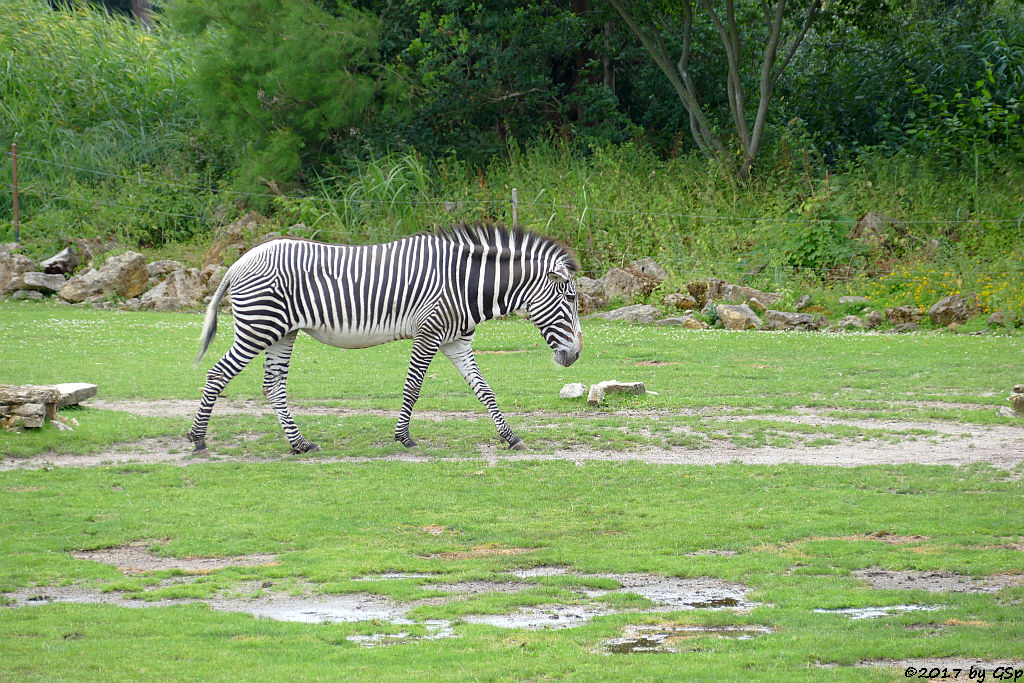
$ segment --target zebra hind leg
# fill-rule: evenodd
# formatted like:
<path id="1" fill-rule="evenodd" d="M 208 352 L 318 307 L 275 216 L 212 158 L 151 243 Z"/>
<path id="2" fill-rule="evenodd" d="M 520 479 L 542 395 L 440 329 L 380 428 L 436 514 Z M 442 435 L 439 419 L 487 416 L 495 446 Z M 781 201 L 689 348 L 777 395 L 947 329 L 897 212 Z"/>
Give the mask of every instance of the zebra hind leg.
<path id="1" fill-rule="evenodd" d="M 292 453 L 296 454 L 322 450 L 319 445 L 309 441 L 301 434 L 292 417 L 287 405 L 286 385 L 290 359 L 297 333 L 294 331 L 286 335 L 266 349 L 265 354 L 263 391 L 274 409 L 291 447 Z"/>
<path id="2" fill-rule="evenodd" d="M 255 355 L 234 343 L 227 353 L 208 371 L 198 410 L 192 426 L 186 436 L 193 445 L 196 453 L 202 452 L 207 450 L 205 439 L 210 416 L 215 402 L 225 387 L 252 359 Z"/>

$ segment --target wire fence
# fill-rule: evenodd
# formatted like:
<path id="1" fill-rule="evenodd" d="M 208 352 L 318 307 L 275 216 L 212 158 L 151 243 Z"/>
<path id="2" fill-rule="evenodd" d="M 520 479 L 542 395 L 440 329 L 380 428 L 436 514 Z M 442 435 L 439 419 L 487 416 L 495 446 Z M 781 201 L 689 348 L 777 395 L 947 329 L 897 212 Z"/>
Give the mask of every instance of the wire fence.
<path id="1" fill-rule="evenodd" d="M 596 205 L 585 199 L 582 203 L 523 200 L 515 197 L 515 190 L 510 197 L 464 197 L 453 199 L 404 198 L 378 198 L 258 192 L 177 182 L 171 180 L 110 172 L 17 153 L 17 161 L 22 163 L 21 187 L 4 182 L 5 189 L 16 197 L 17 193 L 37 199 L 112 209 L 125 215 L 154 216 L 192 222 L 211 229 L 223 223 L 211 215 L 197 215 L 87 196 L 56 191 L 24 174 L 25 162 L 98 180 L 110 180 L 184 193 L 235 200 L 254 199 L 278 202 L 297 202 L 324 206 L 334 216 L 356 215 L 367 207 L 389 210 L 401 207 L 424 210 L 416 217 L 427 222 L 418 229 L 473 213 L 490 218 L 507 219 L 522 212 L 542 222 L 547 214 L 547 224 L 560 215 L 563 220 L 570 217 L 581 225 L 592 216 L 628 216 L 641 221 L 648 218 L 667 219 L 683 224 L 702 222 L 730 223 L 736 225 L 829 224 L 840 223 L 851 228 L 856 221 L 828 217 L 725 215 L 721 214 L 655 211 L 638 208 L 618 208 Z M 842 281 L 866 277 L 884 277 L 893 282 L 904 280 L 897 273 L 850 263 L 839 266 L 818 267 L 785 265 L 780 267 L 750 263 L 748 259 L 701 259 L 677 252 L 657 254 L 659 261 L 671 268 L 713 274 L 746 270 L 748 275 L 760 275 L 767 270 L 778 279 L 811 277 Z M 1016 218 L 993 218 L 981 217 L 928 219 L 900 218 L 901 225 L 1013 225 L 1020 232 L 1024 219 L 1023 213 Z M 580 244 L 573 249 L 593 261 L 609 261 L 609 251 Z M 627 247 L 614 256 L 619 265 L 652 254 L 634 252 Z M 343 235 L 350 240 L 379 238 L 379 231 L 365 232 L 346 230 Z M 321 231 L 313 227 L 292 227 L 291 234 L 306 232 L 306 236 L 317 237 Z M 3 150 L 4 156 L 13 157 L 13 151 Z"/>

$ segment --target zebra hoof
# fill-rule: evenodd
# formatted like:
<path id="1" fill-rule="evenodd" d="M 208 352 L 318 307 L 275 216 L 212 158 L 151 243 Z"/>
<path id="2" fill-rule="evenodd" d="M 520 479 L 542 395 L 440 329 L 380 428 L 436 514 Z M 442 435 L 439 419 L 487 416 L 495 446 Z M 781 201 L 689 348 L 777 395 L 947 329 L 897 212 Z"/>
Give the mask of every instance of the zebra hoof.
<path id="1" fill-rule="evenodd" d="M 205 438 L 195 436 L 190 433 L 185 436 L 189 441 L 194 446 L 193 453 L 200 453 L 204 452 L 208 450 L 205 442 Z"/>
<path id="2" fill-rule="evenodd" d="M 524 450 L 526 447 L 524 442 L 520 438 L 516 437 L 514 441 L 509 443 L 509 450 Z"/>
<path id="3" fill-rule="evenodd" d="M 406 438 L 399 441 L 407 448 L 414 448 L 418 445 L 417 442 L 410 437 L 406 437 Z"/>
<path id="4" fill-rule="evenodd" d="M 292 454 L 300 454 L 304 453 L 321 451 L 322 449 L 318 444 L 310 442 L 306 442 L 297 446 L 293 446 L 291 450 Z"/>

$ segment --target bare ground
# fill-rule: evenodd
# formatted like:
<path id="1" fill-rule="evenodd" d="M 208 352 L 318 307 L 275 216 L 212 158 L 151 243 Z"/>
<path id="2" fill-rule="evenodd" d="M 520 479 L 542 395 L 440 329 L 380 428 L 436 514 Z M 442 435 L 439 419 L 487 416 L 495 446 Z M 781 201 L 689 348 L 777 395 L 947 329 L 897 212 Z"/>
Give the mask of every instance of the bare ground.
<path id="1" fill-rule="evenodd" d="M 500 461 L 531 460 L 566 460 L 584 464 L 588 461 L 640 461 L 655 464 L 709 465 L 736 462 L 747 464 L 774 465 L 789 463 L 849 467 L 868 465 L 923 464 L 964 466 L 984 462 L 1000 469 L 1015 470 L 1024 459 L 1024 422 L 1020 426 L 963 424 L 950 421 L 831 417 L 826 410 L 800 408 L 795 415 L 737 415 L 727 407 L 671 412 L 616 412 L 620 415 L 658 419 L 658 415 L 699 416 L 724 422 L 745 421 L 783 422 L 824 427 L 844 426 L 865 430 L 891 430 L 898 438 L 891 442 L 875 439 L 816 446 L 774 447 L 742 447 L 725 440 L 706 439 L 698 448 L 680 446 L 665 448 L 645 447 L 630 451 L 615 451 L 589 447 L 552 449 L 534 445 L 525 451 L 507 451 L 497 439 L 480 445 L 464 459 L 483 459 L 493 464 Z M 52 454 L 0 461 L 0 470 L 54 467 L 85 467 L 119 463 L 162 463 L 187 464 L 219 460 L 214 442 L 210 453 L 194 456 L 184 439 L 146 439 L 111 451 L 90 455 Z M 181 400 L 147 401 L 112 401 L 92 400 L 88 407 L 122 411 L 142 416 L 182 418 L 184 426 L 194 413 L 196 402 Z M 240 414 L 269 417 L 274 413 L 264 401 L 218 401 L 215 415 Z M 308 415 L 373 415 L 395 417 L 397 412 L 305 405 L 295 412 Z M 414 420 L 487 419 L 483 412 L 415 411 Z M 438 459 L 411 452 L 407 454 L 381 456 L 385 460 L 426 462 Z M 563 417 L 586 420 L 591 414 L 567 412 L 517 415 L 509 417 Z M 377 459 L 312 457 L 301 461 L 361 463 Z M 267 454 L 275 458 L 288 452 L 282 436 L 280 452 Z M 932 434 L 924 436 L 910 434 L 910 430 L 926 430 Z"/>

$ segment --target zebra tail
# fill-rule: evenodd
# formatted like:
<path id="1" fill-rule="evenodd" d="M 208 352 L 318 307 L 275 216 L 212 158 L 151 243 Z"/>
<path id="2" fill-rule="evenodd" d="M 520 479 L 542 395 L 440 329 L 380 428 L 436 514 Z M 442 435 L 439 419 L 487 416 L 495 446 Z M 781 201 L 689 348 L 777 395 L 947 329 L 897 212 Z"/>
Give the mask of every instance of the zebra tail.
<path id="1" fill-rule="evenodd" d="M 207 309 L 202 332 L 200 338 L 200 349 L 197 356 L 194 361 L 194 366 L 198 366 L 200 362 L 206 353 L 217 331 L 217 322 L 219 307 L 221 301 L 230 285 L 230 277 L 231 273 L 230 269 L 224 276 L 220 284 L 212 297 Z"/>

